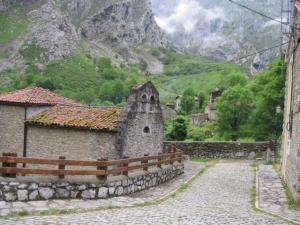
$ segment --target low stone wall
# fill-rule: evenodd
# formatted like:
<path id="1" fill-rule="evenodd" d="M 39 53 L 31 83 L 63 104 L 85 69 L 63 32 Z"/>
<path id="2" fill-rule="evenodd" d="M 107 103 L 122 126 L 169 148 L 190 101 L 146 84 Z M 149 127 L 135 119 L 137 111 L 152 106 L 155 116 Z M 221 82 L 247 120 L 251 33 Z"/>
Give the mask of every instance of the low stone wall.
<path id="1" fill-rule="evenodd" d="M 269 146 L 269 142 L 164 142 L 164 151 L 166 152 L 169 144 L 174 144 L 178 148 L 184 151 L 186 155 L 192 156 L 193 157 L 197 156 L 198 157 L 221 158 L 247 158 L 252 159 L 257 157 L 261 157 L 265 158 L 267 150 Z"/>
<path id="2" fill-rule="evenodd" d="M 118 176 L 123 179 L 119 179 L 113 176 L 113 180 L 95 184 L 91 183 L 87 184 L 81 183 L 73 183 L 65 181 L 59 181 L 46 183 L 28 182 L 18 182 L 10 177 L 10 180 L 0 182 L 0 201 L 30 201 L 37 200 L 60 199 L 97 199 L 125 195 L 140 191 L 152 187 L 157 186 L 178 176 L 184 173 L 184 164 L 175 164 L 173 165 L 163 166 L 162 170 L 158 168 L 153 169 L 148 172 L 141 172 L 127 176 L 129 177 L 122 176 Z"/>

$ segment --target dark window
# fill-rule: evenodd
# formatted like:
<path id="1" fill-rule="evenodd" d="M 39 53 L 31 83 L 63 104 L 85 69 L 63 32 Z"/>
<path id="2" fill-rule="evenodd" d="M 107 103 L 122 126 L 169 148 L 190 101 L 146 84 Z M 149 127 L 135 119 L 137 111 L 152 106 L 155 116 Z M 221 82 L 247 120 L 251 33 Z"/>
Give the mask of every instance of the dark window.
<path id="1" fill-rule="evenodd" d="M 150 129 L 147 125 L 143 130 L 144 133 L 150 133 Z"/>
<path id="2" fill-rule="evenodd" d="M 155 97 L 153 96 L 152 95 L 150 99 L 151 103 L 155 103 Z"/>
<path id="3" fill-rule="evenodd" d="M 143 100 L 147 100 L 147 95 L 145 94 L 143 94 L 142 97 Z"/>

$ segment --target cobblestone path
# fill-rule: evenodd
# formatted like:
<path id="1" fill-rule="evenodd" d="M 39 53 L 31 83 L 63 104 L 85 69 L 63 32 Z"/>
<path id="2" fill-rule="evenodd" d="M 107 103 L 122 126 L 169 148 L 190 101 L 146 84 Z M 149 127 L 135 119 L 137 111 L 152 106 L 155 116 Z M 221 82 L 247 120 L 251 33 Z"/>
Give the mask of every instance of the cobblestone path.
<path id="1" fill-rule="evenodd" d="M 287 203 L 287 199 L 285 191 L 281 180 L 279 176 L 274 169 L 272 165 L 265 165 L 259 165 L 258 180 L 258 199 L 259 207 L 266 211 L 271 212 L 277 215 L 280 215 L 292 220 L 296 221 L 300 223 L 300 212 L 298 211 L 288 209 Z"/>
<path id="2" fill-rule="evenodd" d="M 127 208 L 68 215 L 29 217 L 5 220 L 0 220 L 0 224 L 117 224 L 151 224 L 156 225 L 181 224 L 186 224 L 190 225 L 195 224 L 260 224 L 286 224 L 279 219 L 271 217 L 254 211 L 251 206 L 250 201 L 250 194 L 254 178 L 253 169 L 248 162 L 244 161 L 238 162 L 230 162 L 218 163 L 216 166 L 211 168 L 195 180 L 186 190 L 167 200 L 157 205 L 134 208 Z"/>

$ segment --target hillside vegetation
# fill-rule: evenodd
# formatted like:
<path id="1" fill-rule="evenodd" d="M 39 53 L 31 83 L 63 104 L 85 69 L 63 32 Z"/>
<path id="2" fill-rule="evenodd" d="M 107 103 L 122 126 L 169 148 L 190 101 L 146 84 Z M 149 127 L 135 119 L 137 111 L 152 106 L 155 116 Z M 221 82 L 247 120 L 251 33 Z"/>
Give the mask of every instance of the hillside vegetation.
<path id="1" fill-rule="evenodd" d="M 75 99 L 87 104 L 118 104 L 123 103 L 132 86 L 137 84 L 146 80 L 145 72 L 142 72 L 138 66 L 132 65 L 126 66 L 122 64 L 119 66 L 112 65 L 111 60 L 103 57 L 99 58 L 92 58 L 91 56 L 80 51 L 74 56 L 62 60 L 50 61 L 49 63 L 44 53 L 44 49 L 31 45 L 21 47 L 20 54 L 24 57 L 27 68 L 23 76 L 19 77 L 11 69 L 2 73 L 0 77 L 11 77 L 12 81 L 10 86 L 1 84 L 0 90 L 5 91 L 23 88 L 29 86 L 39 86 L 49 89 L 67 97 Z M 160 91 L 162 103 L 173 102 L 176 95 L 181 95 L 186 88 L 191 88 L 198 92 L 202 92 L 206 94 L 217 86 L 222 84 L 230 74 L 237 73 L 242 73 L 241 69 L 234 64 L 218 62 L 204 58 L 181 54 L 172 50 L 156 49 L 151 53 L 165 63 L 165 70 L 164 75 L 146 77 L 152 80 Z"/>

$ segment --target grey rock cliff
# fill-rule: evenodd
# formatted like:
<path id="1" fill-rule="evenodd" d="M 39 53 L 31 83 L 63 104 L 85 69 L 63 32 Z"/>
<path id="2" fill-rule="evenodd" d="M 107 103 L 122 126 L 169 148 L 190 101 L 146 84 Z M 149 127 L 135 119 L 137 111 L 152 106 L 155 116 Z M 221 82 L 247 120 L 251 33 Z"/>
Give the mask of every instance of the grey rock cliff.
<path id="1" fill-rule="evenodd" d="M 149 0 L 132 0 L 128 1 L 123 1 L 110 5 L 89 18 L 83 23 L 81 32 L 84 37 L 92 40 L 96 39 L 111 43 L 112 44 L 121 44 L 133 47 L 137 47 L 143 44 L 149 44 L 154 47 L 164 46 L 165 44 L 164 36 L 154 20 L 154 16 L 152 12 Z"/>
<path id="2" fill-rule="evenodd" d="M 77 48 L 82 50 L 81 41 L 82 40 L 89 44 L 85 45 L 84 51 L 89 53 L 93 56 L 102 56 L 105 48 L 105 56 L 115 56 L 117 53 L 121 62 L 139 63 L 142 61 L 147 61 L 149 65 L 153 64 L 150 59 L 142 54 L 138 55 L 132 49 L 141 47 L 145 50 L 166 45 L 165 35 L 155 22 L 150 0 L 28 0 L 0 0 L 0 10 L 9 10 L 11 6 L 16 4 L 21 5 L 34 6 L 28 14 L 30 21 L 26 31 L 19 35 L 17 39 L 7 44 L 6 49 L 14 49 L 10 53 L 9 59 L 0 59 L 0 72 L 7 69 L 11 68 L 20 63 L 20 58 L 19 49 L 24 45 L 34 45 L 45 49 L 44 55 L 47 60 L 55 60 L 62 59 L 77 53 Z M 128 51 L 128 55 L 121 55 L 121 49 Z M 2 45 L 2 50 L 6 47 Z M 118 50 L 113 50 L 116 46 Z M 159 64 L 158 68 L 162 67 Z M 157 67 L 152 70 L 157 70 Z"/>

